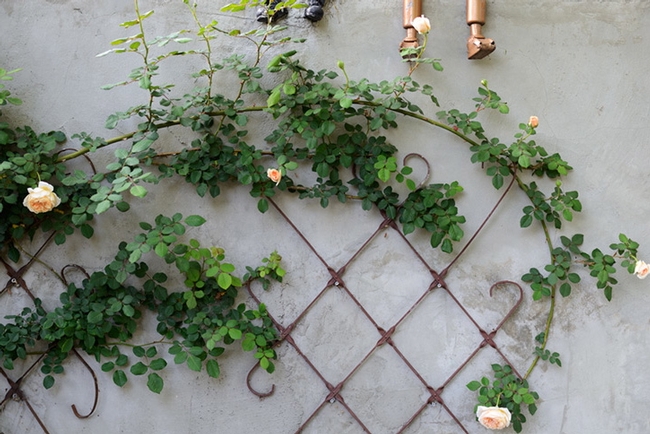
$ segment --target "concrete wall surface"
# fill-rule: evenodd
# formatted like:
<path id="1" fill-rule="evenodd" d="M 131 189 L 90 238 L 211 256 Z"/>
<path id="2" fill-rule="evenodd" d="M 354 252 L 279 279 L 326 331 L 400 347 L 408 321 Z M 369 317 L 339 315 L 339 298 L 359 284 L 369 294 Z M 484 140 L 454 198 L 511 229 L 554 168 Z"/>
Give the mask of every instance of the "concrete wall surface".
<path id="1" fill-rule="evenodd" d="M 48 309 L 54 307 L 64 286 L 51 272 L 75 263 L 90 271 L 100 270 L 113 258 L 118 241 L 131 239 L 139 231 L 138 222 L 174 212 L 203 215 L 208 223 L 187 233 L 206 245 L 222 246 L 238 269 L 255 264 L 275 249 L 282 255 L 287 277 L 267 290 L 252 288 L 283 328 L 291 325 L 290 338 L 277 347 L 276 373 L 254 370 L 249 381 L 255 391 L 275 393 L 262 399 L 249 391 L 246 381 L 256 359 L 232 345 L 220 359 L 221 375 L 217 380 L 172 363 L 161 373 L 166 385 L 160 395 L 147 391 L 145 378 L 131 377 L 127 385 L 119 389 L 93 358 L 81 353 L 96 374 L 100 392 L 96 411 L 86 420 L 75 417 L 69 406 L 88 413 L 95 397 L 92 377 L 82 363 L 72 356 L 51 390 L 43 389 L 38 368 L 20 386 L 28 402 L 9 399 L 0 410 L 0 432 L 5 434 L 62 433 L 273 433 L 361 433 L 483 433 L 472 412 L 477 398 L 464 385 L 490 373 L 490 363 L 504 363 L 500 354 L 485 343 L 479 329 L 493 331 L 518 299 L 514 283 L 488 292 L 497 281 L 510 280 L 523 287 L 523 302 L 494 337 L 499 349 L 519 372 L 525 372 L 533 359 L 534 337 L 544 329 L 549 300 L 535 302 L 521 275 L 548 262 L 548 251 L 540 228 L 519 229 L 520 210 L 530 202 L 515 186 L 477 237 L 444 277 L 447 290 L 430 287 L 430 268 L 440 272 L 456 257 L 430 248 L 426 234 L 416 232 L 405 237 L 384 223 L 378 210 L 363 211 L 359 203 L 332 203 L 325 210 L 315 201 L 280 192 L 268 212 L 259 214 L 256 201 L 243 186 L 223 186 L 221 196 L 200 198 L 182 178 L 170 178 L 153 187 L 144 199 L 130 198 L 132 210 L 124 215 L 112 209 L 94 219 L 95 236 L 90 241 L 76 234 L 63 245 L 50 244 L 25 276 L 27 283 Z M 509 104 L 510 114 L 480 113 L 484 128 L 507 144 L 532 114 L 541 119 L 535 140 L 551 152 L 559 152 L 575 169 L 563 180 L 565 189 L 579 191 L 584 210 L 563 231 L 550 231 L 556 246 L 561 235 L 585 234 L 584 250 L 607 249 L 621 231 L 640 243 L 639 257 L 650 262 L 649 144 L 646 129 L 650 114 L 649 47 L 650 2 L 643 0 L 488 0 L 484 35 L 495 40 L 498 49 L 486 59 L 467 61 L 465 7 L 463 0 L 423 0 L 423 13 L 432 20 L 426 55 L 441 59 L 443 73 L 424 64 L 413 73 L 414 80 L 432 85 L 441 107 L 418 100 L 426 116 L 435 119 L 437 110 L 455 108 L 471 112 L 482 79 Z M 110 132 L 103 127 L 109 114 L 146 102 L 147 93 L 133 85 L 103 91 L 100 86 L 121 81 L 141 63 L 137 55 L 95 56 L 111 48 L 110 41 L 136 32 L 118 25 L 134 17 L 134 1 L 34 0 L 0 0 L 0 68 L 22 68 L 6 86 L 25 103 L 2 108 L 2 120 L 13 125 L 30 125 L 37 131 L 61 130 L 69 137 L 81 131 L 108 138 L 131 132 L 136 121 L 126 121 Z M 537 414 L 528 418 L 523 432 L 535 434 L 649 433 L 650 364 L 650 284 L 619 269 L 613 300 L 609 303 L 583 266 L 577 269 L 582 279 L 569 298 L 558 297 L 548 348 L 560 354 L 562 367 L 541 361 L 528 380 L 540 397 Z M 397 49 L 405 34 L 400 0 L 326 0 L 324 19 L 314 24 L 302 17 L 303 10 L 292 10 L 284 22 L 287 34 L 307 40 L 292 47 L 308 68 L 337 70 L 337 61 L 344 61 L 350 79 L 389 80 L 409 72 Z M 429 162 L 432 182 L 459 181 L 465 188 L 457 204 L 467 221 L 459 252 L 504 192 L 495 190 L 479 165 L 471 164 L 468 146 L 452 134 L 408 118 L 398 118 L 399 127 L 384 133 L 403 155 L 419 153 Z M 144 22 L 150 38 L 194 27 L 192 16 L 182 0 L 140 0 L 140 11 L 156 11 Z M 227 0 L 197 0 L 200 20 L 218 20 L 220 28 L 250 30 L 258 27 L 254 9 L 235 14 L 220 12 Z M 202 67 L 199 58 L 171 58 L 161 66 L 159 81 L 177 83 L 173 95 L 182 95 L 200 82 L 190 75 Z M 215 57 L 255 54 L 250 43 L 223 35 L 212 41 Z M 248 143 L 261 147 L 273 123 L 265 114 L 250 115 Z M 32 302 L 19 288 L 1 295 L 0 314 L 11 315 Z M 179 150 L 192 138 L 171 130 L 162 134 L 159 149 Z M 214 84 L 215 92 L 230 95 L 239 80 L 224 70 Z M 158 340 L 154 318 L 143 318 L 146 327 L 134 340 L 143 343 Z M 89 155 L 100 170 L 112 159 L 113 148 Z M 411 159 L 415 178 L 427 172 L 422 159 Z M 15 381 L 29 365 L 29 360 L 5 374 Z M 44 237 L 20 244 L 28 252 L 35 252 Z M 377 345 L 382 333 L 395 325 L 389 344 Z M 344 285 L 332 285 L 330 270 L 340 271 Z M 0 397 L 11 388 L 0 376 Z M 74 166 L 87 171 L 86 161 L 79 159 Z M 478 350 L 459 373 L 453 372 Z M 299 170 L 294 176 L 314 176 Z M 242 292 L 242 301 L 254 302 Z"/>

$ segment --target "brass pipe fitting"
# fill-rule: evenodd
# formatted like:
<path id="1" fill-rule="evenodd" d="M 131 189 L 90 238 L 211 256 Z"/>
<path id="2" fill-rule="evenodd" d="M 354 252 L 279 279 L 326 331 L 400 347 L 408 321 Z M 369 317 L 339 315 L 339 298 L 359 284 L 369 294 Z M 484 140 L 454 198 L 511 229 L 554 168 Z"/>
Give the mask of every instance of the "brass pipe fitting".
<path id="1" fill-rule="evenodd" d="M 403 0 L 403 27 L 407 30 L 407 34 L 404 40 L 400 44 L 400 50 L 407 48 L 417 48 L 419 45 L 417 31 L 413 28 L 412 23 L 413 19 L 423 14 L 422 13 L 422 0 Z"/>
<path id="2" fill-rule="evenodd" d="M 466 6 L 467 10 L 467 23 L 470 27 L 470 36 L 467 42 L 468 56 L 469 60 L 481 59 L 493 52 L 496 48 L 495 41 L 482 35 L 482 27 L 485 23 L 486 11 L 486 0 L 467 0 Z"/>

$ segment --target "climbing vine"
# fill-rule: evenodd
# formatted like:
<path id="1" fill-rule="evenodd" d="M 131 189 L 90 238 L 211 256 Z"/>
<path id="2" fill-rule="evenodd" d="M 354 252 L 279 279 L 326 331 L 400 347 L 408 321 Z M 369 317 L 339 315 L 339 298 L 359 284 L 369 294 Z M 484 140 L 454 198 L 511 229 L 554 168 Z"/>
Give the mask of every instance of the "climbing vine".
<path id="1" fill-rule="evenodd" d="M 121 25 L 134 34 L 111 41 L 111 49 L 99 55 L 138 55 L 143 63 L 124 80 L 104 87 L 136 86 L 148 92 L 144 102 L 108 116 L 105 127 L 112 130 L 126 120 L 137 120 L 137 130 L 107 139 L 82 131 L 68 138 L 61 132 L 37 133 L 29 127 L 16 128 L 0 121 L 0 252 L 3 262 L 21 260 L 20 242 L 42 230 L 60 245 L 77 232 L 89 239 L 101 228 L 97 216 L 113 208 L 125 213 L 148 193 L 149 185 L 180 178 L 193 185 L 198 197 L 216 197 L 233 183 L 246 186 L 262 214 L 269 209 L 269 199 L 281 193 L 301 199 L 316 199 L 324 209 L 333 201 L 358 204 L 366 210 L 375 208 L 400 225 L 402 232 L 427 231 L 432 248 L 451 254 L 463 237 L 465 219 L 455 200 L 465 189 L 456 181 L 419 185 L 411 178 L 412 168 L 397 161 L 398 148 L 385 135 L 405 116 L 447 132 L 469 147 L 472 163 L 479 164 L 496 190 L 518 188 L 530 201 L 521 211 L 520 228 L 536 227 L 544 233 L 549 255 L 548 263 L 531 269 L 520 278 L 530 286 L 534 300 L 548 304 L 547 318 L 525 376 L 515 375 L 509 366 L 493 365 L 494 382 L 485 377 L 466 386 L 478 394 L 477 419 L 488 428 L 511 423 L 518 433 L 526 420 L 521 405 L 534 415 L 538 394 L 530 390 L 527 379 L 540 360 L 561 366 L 561 356 L 547 348 L 558 294 L 566 298 L 581 279 L 576 267 L 586 267 L 608 300 L 612 299 L 617 266 L 643 279 L 650 270 L 638 257 L 639 244 L 623 234 L 608 249 L 582 250 L 583 234 L 561 235 L 557 246 L 551 231 L 565 228 L 582 209 L 578 192 L 564 190 L 564 180 L 573 169 L 558 153 L 551 154 L 533 139 L 540 122 L 534 115 L 520 125 L 510 145 L 489 134 L 479 119 L 486 109 L 508 115 L 510 106 L 482 80 L 470 110 L 438 110 L 434 119 L 412 100 L 426 98 L 428 109 L 439 106 L 432 86 L 414 81 L 413 70 L 430 65 L 434 74 L 443 70 L 439 60 L 424 57 L 426 44 L 402 54 L 409 63 L 409 74 L 387 81 L 351 80 L 342 61 L 332 70 L 313 70 L 299 60 L 300 39 L 285 35 L 287 28 L 272 22 L 252 30 L 224 29 L 216 21 L 202 22 L 194 3 L 183 0 L 195 27 L 151 39 L 145 26 L 154 11 L 142 12 L 134 0 L 135 17 Z M 217 378 L 220 374 L 219 357 L 231 343 L 253 353 L 262 368 L 272 373 L 278 335 L 263 305 L 252 307 L 236 302 L 239 290 L 257 280 L 267 290 L 272 280 L 281 281 L 285 273 L 277 251 L 239 274 L 223 249 L 191 239 L 191 229 L 205 223 L 204 216 L 175 214 L 140 223 L 141 233 L 117 245 L 114 259 L 101 271 L 86 275 L 81 283 L 67 283 L 56 308 L 47 312 L 39 299 L 0 326 L 0 358 L 5 369 L 13 369 L 14 362 L 41 350 L 44 387 L 51 388 L 70 354 L 80 349 L 95 358 L 119 387 L 127 383 L 129 376 L 147 376 L 147 387 L 158 394 L 165 386 L 159 372 L 168 365 L 160 350 L 166 347 L 174 362 Z M 203 68 L 193 73 L 199 85 L 191 94 L 175 95 L 174 84 L 161 82 L 159 73 L 168 58 L 189 55 L 203 59 Z M 132 339 L 146 311 L 155 315 L 160 340 L 136 345 Z M 172 152 L 159 150 L 161 130 L 182 129 L 193 137 L 190 143 Z M 249 130 L 256 129 L 254 112 L 274 121 L 262 147 L 249 142 Z M 217 58 L 214 48 L 222 38 L 235 39 L 247 48 L 225 58 Z M 148 258 L 161 257 L 184 284 L 181 290 L 169 285 L 171 271 L 154 270 Z M 115 147 L 112 161 L 98 171 L 89 156 L 100 149 Z M 238 79 L 239 87 L 220 93 L 216 74 L 227 74 Z M 223 11 L 238 13 L 261 2 L 244 0 L 224 6 Z M 21 103 L 0 82 L 0 106 Z M 315 181 L 308 185 L 292 174 L 300 167 L 313 171 Z M 70 168 L 69 161 L 87 158 L 91 171 Z M 0 69 L 0 80 L 7 82 L 20 71 Z M 276 9 L 305 6 L 294 1 L 277 2 Z M 540 186 L 542 179 L 552 180 L 553 190 L 545 193 Z M 401 182 L 409 192 L 404 198 L 392 187 Z M 430 27 L 426 21 L 419 28 L 425 40 Z"/>

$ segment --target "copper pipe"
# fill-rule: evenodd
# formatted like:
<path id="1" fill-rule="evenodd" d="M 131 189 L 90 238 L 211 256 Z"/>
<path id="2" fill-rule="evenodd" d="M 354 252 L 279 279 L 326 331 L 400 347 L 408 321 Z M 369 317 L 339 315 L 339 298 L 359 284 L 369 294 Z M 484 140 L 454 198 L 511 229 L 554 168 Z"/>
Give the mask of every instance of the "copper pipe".
<path id="1" fill-rule="evenodd" d="M 468 59 L 482 59 L 494 51 L 496 47 L 495 41 L 482 35 L 482 27 L 485 23 L 486 11 L 486 0 L 467 0 L 467 23 L 470 27 L 470 36 L 467 42 L 468 55 Z"/>
<path id="2" fill-rule="evenodd" d="M 418 32 L 413 28 L 412 23 L 413 19 L 421 15 L 422 15 L 422 0 L 403 0 L 403 26 L 407 31 L 406 37 L 400 44 L 400 50 L 407 48 L 416 48 L 419 46 L 418 39 Z"/>

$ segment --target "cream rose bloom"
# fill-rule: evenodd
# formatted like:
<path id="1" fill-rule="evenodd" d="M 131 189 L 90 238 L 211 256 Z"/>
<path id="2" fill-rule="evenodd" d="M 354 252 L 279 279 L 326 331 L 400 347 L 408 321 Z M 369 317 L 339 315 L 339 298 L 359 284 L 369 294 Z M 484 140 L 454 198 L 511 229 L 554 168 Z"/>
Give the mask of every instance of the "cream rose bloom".
<path id="1" fill-rule="evenodd" d="M 432 29 L 431 28 L 430 20 L 423 15 L 422 16 L 414 18 L 411 23 L 412 26 L 418 33 L 423 34 L 430 33 L 428 32 Z"/>
<path id="2" fill-rule="evenodd" d="M 61 201 L 59 197 L 54 193 L 52 185 L 41 180 L 36 188 L 28 188 L 28 194 L 23 201 L 23 205 L 27 207 L 32 213 L 42 213 L 50 211 L 59 205 Z"/>
<path id="3" fill-rule="evenodd" d="M 637 261 L 636 263 L 634 272 L 639 279 L 643 279 L 649 275 L 650 273 L 650 265 L 645 263 L 644 261 Z"/>
<path id="4" fill-rule="evenodd" d="M 539 124 L 539 120 L 537 116 L 530 116 L 529 121 L 529 125 L 533 128 L 537 128 Z"/>
<path id="5" fill-rule="evenodd" d="M 267 171 L 267 175 L 270 180 L 274 182 L 278 185 L 281 179 L 282 175 L 279 169 L 269 168 Z"/>
<path id="6" fill-rule="evenodd" d="M 489 429 L 494 430 L 500 430 L 510 426 L 511 414 L 507 408 L 478 406 L 476 415 L 480 424 Z"/>

